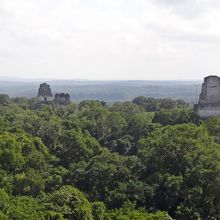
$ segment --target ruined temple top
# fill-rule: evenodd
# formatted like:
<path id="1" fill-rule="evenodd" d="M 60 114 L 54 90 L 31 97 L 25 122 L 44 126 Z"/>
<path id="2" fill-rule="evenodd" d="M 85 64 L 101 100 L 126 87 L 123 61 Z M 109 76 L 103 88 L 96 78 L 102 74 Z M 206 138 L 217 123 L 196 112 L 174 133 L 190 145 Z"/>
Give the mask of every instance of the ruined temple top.
<path id="1" fill-rule="evenodd" d="M 55 95 L 55 99 L 57 97 L 66 98 L 70 98 L 70 95 L 67 93 L 56 93 Z"/>
<path id="2" fill-rule="evenodd" d="M 70 104 L 70 95 L 67 93 L 60 93 L 58 94 L 59 93 L 55 94 L 54 100 L 56 105 L 66 105 Z"/>
<path id="3" fill-rule="evenodd" d="M 209 104 L 213 103 L 214 104 L 219 103 L 220 105 L 220 77 L 219 77 L 215 75 L 211 75 L 206 77 L 205 76 L 204 81 L 202 85 L 202 88 L 199 100 L 200 105 L 201 104 Z"/>
<path id="4" fill-rule="evenodd" d="M 50 85 L 46 84 L 48 83 L 43 83 L 41 84 L 40 85 L 40 86 L 38 90 L 38 97 L 52 97 L 53 96 L 51 90 Z"/>

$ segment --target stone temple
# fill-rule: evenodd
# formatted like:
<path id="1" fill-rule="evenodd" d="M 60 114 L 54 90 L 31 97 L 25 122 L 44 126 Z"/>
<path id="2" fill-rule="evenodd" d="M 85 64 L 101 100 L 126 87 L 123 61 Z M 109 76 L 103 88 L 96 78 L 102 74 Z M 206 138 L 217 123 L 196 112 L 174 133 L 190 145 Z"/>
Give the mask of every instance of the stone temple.
<path id="1" fill-rule="evenodd" d="M 37 104 L 47 104 L 64 105 L 69 105 L 70 103 L 70 95 L 67 93 L 57 93 L 53 98 L 53 95 L 49 84 L 45 83 L 41 83 L 39 89 L 38 88 Z"/>
<path id="2" fill-rule="evenodd" d="M 203 82 L 201 91 L 198 104 L 195 105 L 194 108 L 199 117 L 204 118 L 218 116 L 220 116 L 220 77 L 213 75 L 211 75 L 204 78 L 204 82 Z"/>
<path id="3" fill-rule="evenodd" d="M 47 83 L 44 83 L 40 84 L 40 86 L 38 90 L 38 94 L 37 98 L 38 102 L 48 102 L 53 101 L 53 96 L 51 90 L 50 85 L 46 84 Z"/>
<path id="4" fill-rule="evenodd" d="M 70 103 L 70 96 L 67 92 L 66 94 L 62 93 L 58 94 L 59 93 L 55 94 L 54 101 L 56 105 L 69 105 Z"/>

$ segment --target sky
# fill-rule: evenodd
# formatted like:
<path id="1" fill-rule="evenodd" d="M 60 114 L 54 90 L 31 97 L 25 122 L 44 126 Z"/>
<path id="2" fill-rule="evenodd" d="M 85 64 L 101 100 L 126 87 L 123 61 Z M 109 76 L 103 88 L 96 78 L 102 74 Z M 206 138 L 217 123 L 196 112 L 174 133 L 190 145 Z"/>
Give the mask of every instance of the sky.
<path id="1" fill-rule="evenodd" d="M 0 76 L 25 78 L 78 79 L 101 80 L 200 80 L 208 75 L 218 75 L 220 71 L 220 0 L 214 0 L 18 0 L 0 0 Z"/>

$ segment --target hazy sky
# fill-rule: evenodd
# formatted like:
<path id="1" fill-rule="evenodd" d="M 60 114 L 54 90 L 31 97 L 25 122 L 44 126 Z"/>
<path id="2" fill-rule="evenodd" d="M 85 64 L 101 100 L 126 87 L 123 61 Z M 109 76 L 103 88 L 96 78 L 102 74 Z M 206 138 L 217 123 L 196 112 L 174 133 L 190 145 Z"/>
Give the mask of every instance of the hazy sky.
<path id="1" fill-rule="evenodd" d="M 0 76 L 32 78 L 111 79 L 200 79 L 209 74 L 220 74 L 220 0 L 215 0 L 0 0 Z"/>

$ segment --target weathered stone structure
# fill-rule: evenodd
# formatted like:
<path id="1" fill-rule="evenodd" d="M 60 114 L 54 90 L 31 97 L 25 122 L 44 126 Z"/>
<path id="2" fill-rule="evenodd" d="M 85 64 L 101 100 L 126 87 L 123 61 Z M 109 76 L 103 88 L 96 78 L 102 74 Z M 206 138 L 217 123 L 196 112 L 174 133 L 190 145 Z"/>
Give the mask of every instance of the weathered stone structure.
<path id="1" fill-rule="evenodd" d="M 55 94 L 54 101 L 56 105 L 66 105 L 70 104 L 70 96 L 67 92 L 66 94 L 62 93 L 58 94 L 59 93 Z"/>
<path id="2" fill-rule="evenodd" d="M 38 91 L 37 102 L 36 104 L 38 105 L 42 103 L 43 104 L 51 104 L 62 105 L 66 105 L 70 104 L 70 96 L 67 92 L 66 94 L 62 93 L 57 93 L 53 99 L 53 95 L 51 91 L 50 85 L 49 85 L 46 83 L 42 83 L 39 88 Z"/>
<path id="3" fill-rule="evenodd" d="M 53 96 L 51 90 L 50 85 L 46 84 L 47 83 L 44 83 L 40 84 L 40 86 L 38 90 L 38 94 L 37 98 L 38 102 L 49 102 L 53 101 Z"/>
<path id="4" fill-rule="evenodd" d="M 212 75 L 209 76 L 204 78 L 204 82 L 203 82 L 198 104 L 194 106 L 194 108 L 199 117 L 204 118 L 215 116 L 220 116 L 220 77 Z"/>

